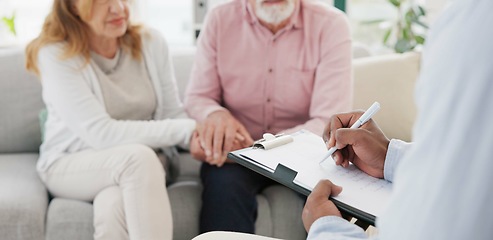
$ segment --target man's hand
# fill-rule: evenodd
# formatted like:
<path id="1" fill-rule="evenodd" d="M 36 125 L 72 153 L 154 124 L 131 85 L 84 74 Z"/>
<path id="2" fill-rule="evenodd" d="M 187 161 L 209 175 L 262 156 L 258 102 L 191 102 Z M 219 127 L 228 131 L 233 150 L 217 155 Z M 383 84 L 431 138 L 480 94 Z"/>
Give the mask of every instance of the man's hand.
<path id="1" fill-rule="evenodd" d="M 314 189 L 308 197 L 302 214 L 302 218 L 304 226 L 307 232 L 309 232 L 311 225 L 318 219 L 325 216 L 337 216 L 341 217 L 341 214 L 337 208 L 332 201 L 328 200 L 328 196 L 336 196 L 342 192 L 342 187 L 335 185 L 329 180 L 321 180 Z"/>
<path id="2" fill-rule="evenodd" d="M 384 178 L 384 163 L 388 147 L 390 142 L 377 125 L 372 119 L 357 129 L 352 129 L 348 128 L 364 113 L 360 111 L 340 114 L 332 116 L 330 121 L 324 132 L 323 138 L 329 148 L 335 145 L 339 150 L 332 155 L 337 165 L 347 167 L 351 162 L 363 171 L 374 177 L 380 178 Z"/>
<path id="3" fill-rule="evenodd" d="M 205 151 L 202 147 L 200 143 L 199 131 L 197 129 L 193 134 L 190 143 L 190 152 L 193 158 L 200 161 L 209 163 L 206 156 Z M 247 147 L 248 146 L 241 145 L 243 144 L 239 141 L 235 139 L 233 143 L 233 149 L 231 150 L 235 150 Z M 227 158 L 225 162 L 232 163 L 234 162 L 232 161 L 228 159 Z"/>
<path id="4" fill-rule="evenodd" d="M 199 130 L 198 134 L 200 139 L 199 142 L 205 154 L 205 161 L 212 165 L 222 166 L 225 162 L 227 158 L 227 153 L 231 151 L 249 146 L 253 144 L 253 140 L 242 124 L 238 121 L 227 111 L 220 110 L 209 114 L 203 125 L 203 128 Z"/>

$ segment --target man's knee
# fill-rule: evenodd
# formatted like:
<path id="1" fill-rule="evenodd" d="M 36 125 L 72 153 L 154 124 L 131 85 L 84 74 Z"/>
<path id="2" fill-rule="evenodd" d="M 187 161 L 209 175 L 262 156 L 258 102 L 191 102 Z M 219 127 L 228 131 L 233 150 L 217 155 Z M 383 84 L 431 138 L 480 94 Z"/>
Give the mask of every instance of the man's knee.
<path id="1" fill-rule="evenodd" d="M 201 177 L 203 182 L 204 188 L 204 193 L 219 194 L 223 196 L 229 195 L 236 194 L 243 189 L 246 183 L 243 175 L 241 174 L 240 169 L 236 168 L 237 166 L 232 167 L 232 166 L 225 165 L 222 167 L 211 166 L 204 163 L 201 170 Z"/>

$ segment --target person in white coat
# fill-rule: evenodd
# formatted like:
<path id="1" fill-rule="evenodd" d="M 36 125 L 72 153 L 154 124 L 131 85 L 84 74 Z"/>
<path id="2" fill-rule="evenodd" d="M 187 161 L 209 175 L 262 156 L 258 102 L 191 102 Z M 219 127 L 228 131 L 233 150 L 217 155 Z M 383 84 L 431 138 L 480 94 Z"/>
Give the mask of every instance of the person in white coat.
<path id="1" fill-rule="evenodd" d="M 465 239 L 486 240 L 493 239 L 493 193 L 492 189 L 493 177 L 493 128 L 490 123 L 493 116 L 493 69 L 491 65 L 493 58 L 493 28 L 487 25 L 493 22 L 493 0 L 455 0 L 431 28 L 423 55 L 421 71 L 417 85 L 415 98 L 419 113 L 414 127 L 412 144 L 393 139 L 389 141 L 374 122 L 370 121 L 360 129 L 347 129 L 361 113 L 338 114 L 333 118 L 326 132 L 328 147 L 336 145 L 339 150 L 335 154 L 336 164 L 346 166 L 350 161 L 370 175 L 381 177 L 393 182 L 393 195 L 386 210 L 377 220 L 378 234 L 374 239 L 389 240 L 406 240 L 429 239 L 438 240 Z M 369 238 L 362 229 L 340 217 L 340 212 L 328 198 L 345 190 L 325 179 L 319 183 L 307 200 L 303 214 L 303 221 L 308 233 L 308 239 L 318 240 L 327 239 L 352 240 Z M 229 233 L 211 233 L 196 239 L 226 239 Z M 244 236 L 242 239 L 266 239 L 260 237 Z"/>
<path id="2" fill-rule="evenodd" d="M 156 32 L 130 23 L 128 1 L 122 0 L 55 0 L 52 11 L 47 17 L 41 34 L 26 49 L 27 69 L 39 75 L 42 85 L 42 95 L 48 112 L 44 138 L 37 167 L 40 176 L 53 196 L 93 202 L 94 214 L 95 239 L 172 239 L 172 224 L 171 211 L 165 183 L 165 174 L 155 149 L 177 145 L 187 147 L 196 128 L 196 122 L 186 117 L 179 99 L 167 45 L 163 38 Z"/>

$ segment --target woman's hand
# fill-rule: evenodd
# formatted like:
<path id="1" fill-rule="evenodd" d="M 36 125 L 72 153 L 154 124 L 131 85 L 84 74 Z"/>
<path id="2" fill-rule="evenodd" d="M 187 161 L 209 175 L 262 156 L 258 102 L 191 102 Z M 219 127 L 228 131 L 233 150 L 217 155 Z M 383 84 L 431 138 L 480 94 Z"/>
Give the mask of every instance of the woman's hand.
<path id="1" fill-rule="evenodd" d="M 218 162 L 211 158 L 207 157 L 203 145 L 201 144 L 201 140 L 200 133 L 202 126 L 201 124 L 198 124 L 196 130 L 193 132 L 190 143 L 190 152 L 192 156 L 196 159 L 200 161 L 206 162 L 212 165 L 216 165 L 216 166 L 220 167 L 225 163 L 234 163 L 234 162 L 230 160 L 225 158 L 223 161 Z M 232 151 L 244 148 L 251 146 L 251 143 L 247 141 L 243 141 L 237 137 L 237 138 L 234 139 L 232 143 L 231 150 Z"/>

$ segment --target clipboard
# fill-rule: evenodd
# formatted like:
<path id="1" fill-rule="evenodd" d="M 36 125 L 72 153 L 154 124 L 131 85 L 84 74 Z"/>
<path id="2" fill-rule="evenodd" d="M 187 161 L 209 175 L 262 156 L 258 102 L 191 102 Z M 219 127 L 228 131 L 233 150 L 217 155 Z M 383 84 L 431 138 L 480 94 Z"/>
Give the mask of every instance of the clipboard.
<path id="1" fill-rule="evenodd" d="M 309 181 L 302 181 L 296 177 L 303 174 L 306 176 L 307 172 L 300 172 L 295 168 L 290 166 L 296 166 L 286 160 L 286 163 L 280 162 L 276 164 L 268 163 L 269 159 L 263 159 L 253 154 L 247 154 L 253 151 L 272 151 L 275 149 L 266 150 L 262 149 L 247 148 L 228 153 L 228 158 L 236 162 L 241 165 L 282 184 L 301 194 L 308 196 L 311 192 L 310 185 L 313 186 L 313 180 L 311 184 L 306 184 Z M 355 206 L 345 199 L 334 198 L 330 198 L 341 211 L 369 224 L 375 225 L 376 215 L 363 210 Z M 317 146 L 307 148 L 306 151 L 311 151 L 315 149 L 322 151 L 322 155 L 327 151 L 323 140 L 318 136 L 306 130 L 302 130 L 292 135 L 295 140 L 275 148 L 277 152 L 294 150 L 300 143 L 296 140 L 303 139 L 309 139 L 316 142 L 320 139 L 322 149 L 317 148 Z M 385 199 L 390 193 L 387 189 L 381 189 Z M 334 182 L 339 185 L 342 185 L 344 194 L 345 187 L 343 183 Z M 317 158 L 310 160 L 317 163 L 321 160 Z M 385 181 L 381 183 L 386 185 L 385 180 L 375 179 L 375 181 Z M 287 152 L 285 156 L 287 159 L 291 152 Z M 305 171 L 310 168 L 305 168 L 300 171 Z M 327 179 L 332 180 L 329 175 Z M 331 161 L 326 161 L 334 165 Z M 315 168 L 312 163 L 311 168 Z M 386 205 L 385 200 L 382 204 Z M 305 144 L 309 146 L 313 144 Z"/>

